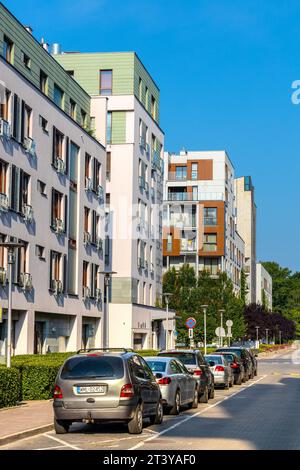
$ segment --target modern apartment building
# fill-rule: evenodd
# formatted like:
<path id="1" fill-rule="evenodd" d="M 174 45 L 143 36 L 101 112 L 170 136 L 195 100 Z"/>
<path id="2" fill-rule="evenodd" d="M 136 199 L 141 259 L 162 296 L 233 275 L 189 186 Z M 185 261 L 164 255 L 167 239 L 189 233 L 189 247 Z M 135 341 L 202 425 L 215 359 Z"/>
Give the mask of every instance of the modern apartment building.
<path id="1" fill-rule="evenodd" d="M 0 233 L 1 241 L 20 241 L 24 246 L 16 250 L 13 271 L 13 291 L 12 295 L 13 319 L 13 353 L 43 353 L 51 351 L 73 351 L 81 347 L 101 344 L 101 322 L 103 307 L 103 277 L 99 274 L 104 268 L 103 242 L 104 218 L 101 212 L 105 198 L 106 155 L 105 148 L 83 128 L 89 126 L 90 98 L 86 91 L 63 69 L 47 51 L 47 46 L 36 41 L 29 28 L 25 27 L 0 3 L 0 91 L 1 95 L 0 136 Z M 0 354 L 5 354 L 5 340 L 7 332 L 7 249 L 0 247 L 0 304 L 4 312 L 3 320 L 0 324 Z"/>
<path id="2" fill-rule="evenodd" d="M 226 272 L 232 281 L 236 294 L 240 291 L 241 270 L 244 264 L 244 242 L 236 229 L 236 212 L 234 188 L 234 169 L 226 151 L 182 151 L 178 154 L 165 153 L 164 162 L 164 218 L 163 241 L 164 269 L 166 270 L 174 266 L 178 269 L 183 263 L 188 263 L 195 268 L 196 273 L 204 270 L 209 272 L 212 276 L 216 276 L 221 272 Z"/>
<path id="3" fill-rule="evenodd" d="M 250 176 L 244 176 L 235 179 L 235 188 L 236 200 L 237 216 L 236 221 L 238 230 L 245 242 L 245 265 L 244 270 L 246 275 L 247 285 L 247 303 L 256 303 L 256 209 L 254 187 Z"/>
<path id="4" fill-rule="evenodd" d="M 271 276 L 261 263 L 257 263 L 256 268 L 256 302 L 264 306 L 268 310 L 272 311 L 272 278 Z"/>
<path id="5" fill-rule="evenodd" d="M 115 272 L 112 279 L 111 302 L 109 309 L 110 336 L 109 341 L 110 346 L 118 346 L 121 337 L 123 346 L 141 348 L 164 347 L 166 323 L 164 311 L 154 306 L 161 301 L 162 291 L 162 215 L 160 208 L 162 201 L 163 179 L 163 155 L 164 135 L 159 124 L 159 89 L 140 60 L 134 52 L 126 53 L 62 53 L 54 56 L 73 78 L 81 84 L 91 97 L 91 125 L 96 137 L 107 147 L 106 200 L 110 231 L 106 241 L 107 254 L 106 268 Z M 170 321 L 168 327 L 169 345 L 173 344 L 174 321 Z"/>

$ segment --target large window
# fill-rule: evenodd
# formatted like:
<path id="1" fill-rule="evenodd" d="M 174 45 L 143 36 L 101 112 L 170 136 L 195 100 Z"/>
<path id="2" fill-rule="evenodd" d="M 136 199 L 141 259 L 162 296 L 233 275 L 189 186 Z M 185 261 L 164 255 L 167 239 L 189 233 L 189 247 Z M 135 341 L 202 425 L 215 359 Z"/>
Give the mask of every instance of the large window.
<path id="1" fill-rule="evenodd" d="M 112 142 L 112 112 L 108 112 L 107 115 L 107 123 L 106 136 L 107 144 L 111 144 Z"/>
<path id="2" fill-rule="evenodd" d="M 6 195 L 7 185 L 7 172 L 8 164 L 5 162 L 1 160 L 0 161 L 0 194 Z"/>
<path id="3" fill-rule="evenodd" d="M 60 290 L 62 290 L 63 286 L 63 282 L 64 278 L 65 268 L 64 264 L 65 264 L 66 257 L 64 256 L 60 253 L 55 251 L 51 251 L 50 254 L 50 288 L 51 290 L 55 290 L 59 288 L 60 285 Z"/>
<path id="4" fill-rule="evenodd" d="M 48 93 L 48 77 L 41 69 L 40 71 L 40 89 L 42 92 L 43 93 L 47 95 Z"/>
<path id="5" fill-rule="evenodd" d="M 156 101 L 154 97 L 155 96 L 151 96 L 151 115 L 153 118 L 154 120 L 156 117 Z"/>
<path id="6" fill-rule="evenodd" d="M 60 232 L 65 232 L 67 223 L 67 205 L 68 203 L 67 196 L 52 188 L 51 214 L 51 226 L 55 229 Z"/>
<path id="7" fill-rule="evenodd" d="M 214 275 L 218 274 L 219 267 L 218 266 L 218 258 L 204 258 L 204 270 L 208 272 L 209 274 Z"/>
<path id="8" fill-rule="evenodd" d="M 9 90 L 5 89 L 3 99 L 3 103 L 1 98 L 0 109 L 0 118 L 1 118 L 6 121 L 9 122 L 10 106 L 11 93 Z"/>
<path id="9" fill-rule="evenodd" d="M 213 226 L 217 225 L 217 208 L 204 207 L 204 225 L 207 226 Z"/>
<path id="10" fill-rule="evenodd" d="M 212 252 L 217 251 L 217 234 L 204 234 L 204 240 L 203 247 L 203 251 L 208 252 Z"/>
<path id="11" fill-rule="evenodd" d="M 191 170 L 191 179 L 193 180 L 197 180 L 198 178 L 198 163 L 192 163 Z"/>
<path id="12" fill-rule="evenodd" d="M 185 166 L 176 166 L 175 172 L 175 176 L 176 180 L 186 180 L 187 176 L 187 167 Z"/>
<path id="13" fill-rule="evenodd" d="M 14 165 L 12 165 L 11 172 L 11 209 L 18 212 L 23 212 L 25 205 L 29 205 L 29 194 L 30 180 L 30 176 L 22 170 L 18 168 Z"/>
<path id="14" fill-rule="evenodd" d="M 63 93 L 63 91 L 58 85 L 54 84 L 54 103 L 61 108 L 63 108 L 64 91 Z"/>
<path id="15" fill-rule="evenodd" d="M 105 95 L 107 96 L 112 95 L 112 70 L 101 70 L 100 73 L 100 95 Z"/>
<path id="16" fill-rule="evenodd" d="M 4 36 L 3 41 L 3 55 L 7 62 L 12 63 L 13 61 L 13 42 L 6 36 Z"/>

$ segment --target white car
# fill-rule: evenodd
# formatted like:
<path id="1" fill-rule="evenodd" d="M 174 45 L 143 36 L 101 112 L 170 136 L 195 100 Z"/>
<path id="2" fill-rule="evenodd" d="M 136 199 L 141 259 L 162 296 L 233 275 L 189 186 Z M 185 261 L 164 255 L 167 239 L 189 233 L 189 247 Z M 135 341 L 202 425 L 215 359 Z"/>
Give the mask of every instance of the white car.
<path id="1" fill-rule="evenodd" d="M 233 386 L 234 382 L 234 375 L 230 366 L 226 359 L 223 355 L 215 354 L 205 355 L 205 358 L 209 365 L 212 373 L 213 373 L 214 377 L 215 386 L 220 386 L 226 389 Z"/>

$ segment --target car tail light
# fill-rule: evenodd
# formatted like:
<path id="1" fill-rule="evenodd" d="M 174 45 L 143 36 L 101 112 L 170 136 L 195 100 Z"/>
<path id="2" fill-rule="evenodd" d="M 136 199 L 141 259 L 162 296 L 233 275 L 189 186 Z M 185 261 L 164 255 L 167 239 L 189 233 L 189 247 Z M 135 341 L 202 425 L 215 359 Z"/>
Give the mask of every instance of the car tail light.
<path id="1" fill-rule="evenodd" d="M 120 396 L 122 398 L 130 398 L 134 396 L 134 392 L 132 384 L 125 384 L 127 385 L 123 385 L 121 389 Z"/>
<path id="2" fill-rule="evenodd" d="M 200 368 L 199 370 L 195 370 L 193 375 L 196 376 L 201 376 L 202 375 L 202 371 Z"/>
<path id="3" fill-rule="evenodd" d="M 160 385 L 167 385 L 171 383 L 171 378 L 169 377 L 164 377 L 160 379 L 156 382 Z"/>
<path id="4" fill-rule="evenodd" d="M 215 371 L 218 372 L 224 372 L 224 367 L 219 365 L 217 367 L 216 365 Z"/>
<path id="5" fill-rule="evenodd" d="M 63 397 L 62 391 L 60 387 L 56 385 L 54 389 L 53 397 L 54 399 L 59 398 L 57 399 L 62 399 Z"/>
<path id="6" fill-rule="evenodd" d="M 234 363 L 231 364 L 231 368 L 236 369 L 240 366 L 238 364 L 234 362 Z"/>

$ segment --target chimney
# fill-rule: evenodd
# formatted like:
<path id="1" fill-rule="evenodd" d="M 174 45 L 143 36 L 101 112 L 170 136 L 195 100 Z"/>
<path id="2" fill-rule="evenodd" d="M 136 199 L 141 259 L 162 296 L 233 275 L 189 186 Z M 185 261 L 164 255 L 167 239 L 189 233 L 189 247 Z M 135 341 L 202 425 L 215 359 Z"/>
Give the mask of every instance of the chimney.
<path id="1" fill-rule="evenodd" d="M 28 32 L 31 34 L 32 34 L 33 30 L 31 27 L 32 26 L 24 26 L 24 27 L 27 31 Z"/>

